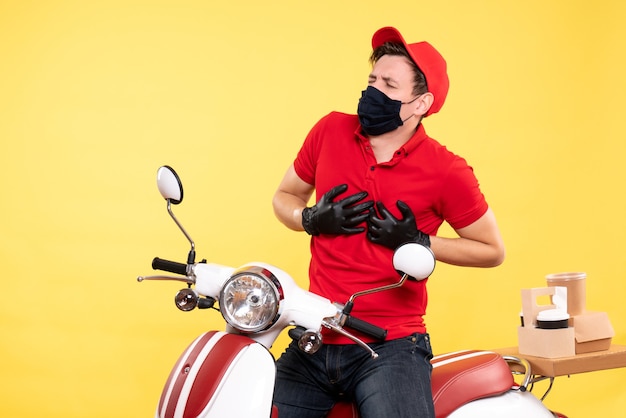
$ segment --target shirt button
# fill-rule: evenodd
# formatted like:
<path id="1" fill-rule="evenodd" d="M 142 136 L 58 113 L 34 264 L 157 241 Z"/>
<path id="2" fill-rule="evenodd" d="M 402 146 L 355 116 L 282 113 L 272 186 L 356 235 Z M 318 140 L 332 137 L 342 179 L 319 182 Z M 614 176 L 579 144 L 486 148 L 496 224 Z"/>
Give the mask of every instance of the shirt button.
<path id="1" fill-rule="evenodd" d="M 372 171 L 376 170 L 375 169 L 375 166 L 371 166 L 370 169 Z"/>

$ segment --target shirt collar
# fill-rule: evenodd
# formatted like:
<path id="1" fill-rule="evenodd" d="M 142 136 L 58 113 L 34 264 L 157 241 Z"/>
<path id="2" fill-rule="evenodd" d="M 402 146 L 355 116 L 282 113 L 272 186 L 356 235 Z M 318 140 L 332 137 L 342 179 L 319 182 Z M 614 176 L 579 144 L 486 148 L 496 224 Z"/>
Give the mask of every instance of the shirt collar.
<path id="1" fill-rule="evenodd" d="M 404 157 L 408 155 L 414 151 L 427 137 L 427 135 L 422 123 L 420 123 L 417 128 L 416 131 L 412 137 L 394 153 L 394 158 L 398 158 L 398 152 L 400 152 L 399 155 Z M 369 139 L 362 134 L 360 125 L 356 128 L 355 134 L 359 140 L 363 143 L 368 143 Z"/>

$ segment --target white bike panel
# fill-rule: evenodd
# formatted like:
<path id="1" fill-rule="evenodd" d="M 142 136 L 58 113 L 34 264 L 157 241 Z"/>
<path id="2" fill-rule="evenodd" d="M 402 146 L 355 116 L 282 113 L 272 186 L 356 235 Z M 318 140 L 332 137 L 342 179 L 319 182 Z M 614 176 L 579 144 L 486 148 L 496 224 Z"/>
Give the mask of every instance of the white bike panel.
<path id="1" fill-rule="evenodd" d="M 241 351 L 231 364 L 210 403 L 200 416 L 204 418 L 244 418 L 269 417 L 271 410 L 275 377 L 275 364 L 272 355 L 262 346 L 258 344 L 251 344 Z"/>
<path id="2" fill-rule="evenodd" d="M 529 392 L 511 391 L 499 396 L 491 397 L 478 400 L 469 403 L 459 408 L 447 417 L 450 418 L 500 418 L 504 417 L 509 418 L 554 418 L 554 415 L 544 406 L 542 402 Z"/>

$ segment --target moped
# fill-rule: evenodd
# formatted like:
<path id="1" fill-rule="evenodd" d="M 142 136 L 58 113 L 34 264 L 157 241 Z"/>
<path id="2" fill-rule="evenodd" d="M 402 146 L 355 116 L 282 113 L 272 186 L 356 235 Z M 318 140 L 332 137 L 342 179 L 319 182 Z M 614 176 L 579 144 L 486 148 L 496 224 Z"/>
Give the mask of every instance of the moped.
<path id="1" fill-rule="evenodd" d="M 290 275 L 275 266 L 260 261 L 233 267 L 196 260 L 195 243 L 172 211 L 172 206 L 183 201 L 183 187 L 178 175 L 170 166 L 161 166 L 157 172 L 157 186 L 167 205 L 167 212 L 192 246 L 184 263 L 157 258 L 152 261 L 153 269 L 172 273 L 138 277 L 137 281 L 164 280 L 184 282 L 186 286 L 175 295 L 175 304 L 179 310 L 218 309 L 226 323 L 224 330 L 213 330 L 202 333 L 185 349 L 172 369 L 162 391 L 155 414 L 156 418 L 249 418 L 262 417 L 279 418 L 280 412 L 272 404 L 275 375 L 275 359 L 269 350 L 283 330 L 289 328 L 288 334 L 305 353 L 314 353 L 323 345 L 322 328 L 345 336 L 368 352 L 373 362 L 379 355 L 359 337 L 359 333 L 383 341 L 387 331 L 353 316 L 350 312 L 360 296 L 384 291 L 402 286 L 406 280 L 423 280 L 434 271 L 435 258 L 430 248 L 414 243 L 405 244 L 395 251 L 392 260 L 394 267 L 402 275 L 396 283 L 354 294 L 344 303 L 329 300 L 299 287 Z M 533 375 L 528 361 L 514 357 L 503 357 L 493 351 L 467 350 L 433 357 L 432 389 L 437 418 L 542 417 L 566 417 L 550 411 L 528 389 Z M 354 404 L 340 401 L 326 416 L 333 418 L 358 418 L 358 412 Z M 523 381 L 517 384 L 513 373 L 523 374 Z"/>

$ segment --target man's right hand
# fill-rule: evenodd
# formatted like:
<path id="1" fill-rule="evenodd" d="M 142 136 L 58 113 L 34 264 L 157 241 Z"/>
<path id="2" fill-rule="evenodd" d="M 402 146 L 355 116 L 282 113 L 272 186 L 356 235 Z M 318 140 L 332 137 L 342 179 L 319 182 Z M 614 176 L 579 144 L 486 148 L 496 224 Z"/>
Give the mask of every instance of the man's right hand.
<path id="1" fill-rule="evenodd" d="M 328 234 L 334 235 L 347 234 L 357 234 L 365 231 L 365 227 L 357 227 L 369 217 L 369 210 L 373 205 L 374 201 L 367 201 L 357 204 L 368 196 L 367 192 L 363 191 L 349 196 L 336 202 L 332 201 L 339 195 L 345 192 L 348 187 L 346 183 L 335 187 L 322 196 L 316 205 L 303 209 L 302 214 L 302 225 L 306 232 L 311 235 Z"/>

